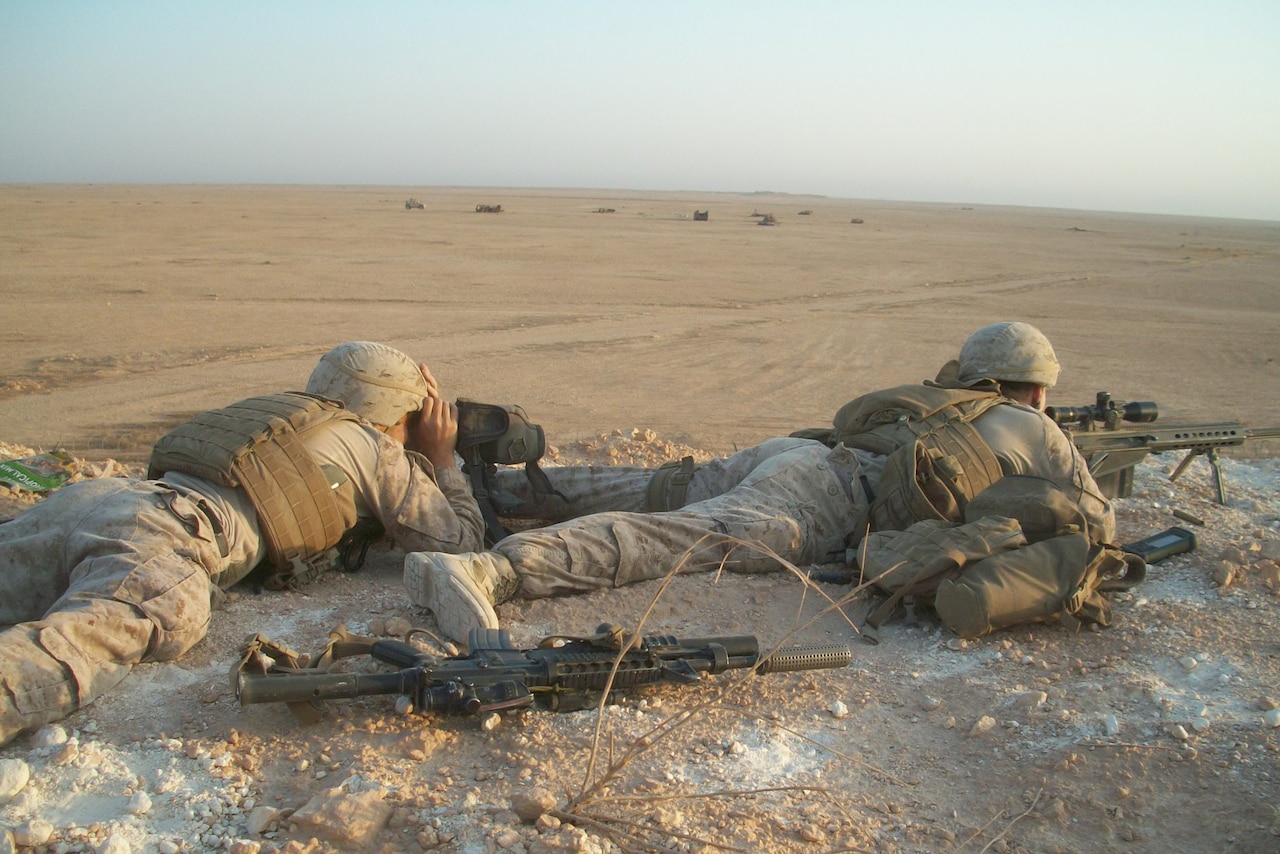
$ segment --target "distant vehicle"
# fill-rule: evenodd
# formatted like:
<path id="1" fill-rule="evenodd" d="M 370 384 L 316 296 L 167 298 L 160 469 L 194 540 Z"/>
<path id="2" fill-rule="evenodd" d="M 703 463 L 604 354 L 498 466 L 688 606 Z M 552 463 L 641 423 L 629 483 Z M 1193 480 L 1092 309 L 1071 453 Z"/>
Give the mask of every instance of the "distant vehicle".
<path id="1" fill-rule="evenodd" d="M 709 221 L 709 210 L 701 211 L 695 210 L 693 217 L 694 221 Z"/>
<path id="2" fill-rule="evenodd" d="M 424 209 L 425 207 L 423 203 L 414 198 L 410 198 L 405 203 L 405 209 Z"/>
<path id="3" fill-rule="evenodd" d="M 499 213 L 503 212 L 502 204 L 496 205 L 478 204 L 476 207 L 476 212 L 483 213 Z"/>

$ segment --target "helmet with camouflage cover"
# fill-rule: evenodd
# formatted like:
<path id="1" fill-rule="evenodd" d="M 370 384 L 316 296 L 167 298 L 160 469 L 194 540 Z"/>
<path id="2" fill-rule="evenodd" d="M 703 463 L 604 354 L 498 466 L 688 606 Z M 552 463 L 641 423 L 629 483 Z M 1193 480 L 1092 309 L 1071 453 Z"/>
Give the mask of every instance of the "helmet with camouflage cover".
<path id="1" fill-rule="evenodd" d="M 393 426 L 408 412 L 420 410 L 429 392 L 426 382 L 417 364 L 405 354 L 389 346 L 374 342 L 357 341 L 343 343 L 324 355 L 311 374 L 306 387 L 307 392 L 342 402 L 347 409 L 376 425 L 387 427 Z"/>
<path id="2" fill-rule="evenodd" d="M 967 339 L 960 352 L 958 380 L 961 386 L 970 387 L 985 379 L 1030 383 L 1051 388 L 1058 378 L 1060 366 L 1049 340 L 1036 327 L 1024 322 L 1000 322 L 980 328 Z"/>

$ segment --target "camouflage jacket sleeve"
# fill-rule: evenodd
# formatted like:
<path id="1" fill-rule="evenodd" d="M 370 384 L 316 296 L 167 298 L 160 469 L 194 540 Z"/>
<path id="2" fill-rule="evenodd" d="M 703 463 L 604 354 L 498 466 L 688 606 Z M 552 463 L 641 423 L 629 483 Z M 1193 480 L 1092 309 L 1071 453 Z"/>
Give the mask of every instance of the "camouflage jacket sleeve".
<path id="1" fill-rule="evenodd" d="M 388 537 L 406 551 L 433 551 L 458 553 L 483 550 L 484 520 L 467 480 L 457 468 L 435 469 L 427 459 L 418 453 L 406 450 L 398 441 L 378 433 L 378 457 L 374 495 L 370 496 L 373 514 L 382 522 Z"/>

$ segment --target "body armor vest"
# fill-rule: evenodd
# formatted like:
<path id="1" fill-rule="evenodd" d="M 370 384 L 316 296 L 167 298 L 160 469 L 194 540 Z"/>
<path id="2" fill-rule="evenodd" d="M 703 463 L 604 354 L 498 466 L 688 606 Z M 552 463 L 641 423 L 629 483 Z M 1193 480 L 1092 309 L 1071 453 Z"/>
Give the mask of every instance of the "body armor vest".
<path id="1" fill-rule="evenodd" d="M 356 522 L 354 492 L 345 473 L 321 468 L 302 440 L 302 434 L 334 420 L 361 420 L 336 402 L 304 393 L 288 392 L 247 399 L 222 409 L 205 412 L 169 432 L 155 444 L 150 460 L 148 478 L 160 478 L 167 470 L 187 473 L 221 485 L 240 488 L 247 494 L 257 514 L 259 526 L 272 566 L 267 568 L 264 584 L 274 589 L 310 579 L 324 571 L 331 562 L 329 552 Z"/>
<path id="2" fill-rule="evenodd" d="M 873 530 L 901 530 L 927 518 L 958 522 L 969 500 L 1004 476 L 998 459 L 970 422 L 995 406 L 1010 403 L 990 384 L 970 389 L 923 384 L 900 386 L 864 395 L 844 405 L 835 416 L 831 442 L 888 456 L 878 490 L 871 503 L 871 523 Z"/>

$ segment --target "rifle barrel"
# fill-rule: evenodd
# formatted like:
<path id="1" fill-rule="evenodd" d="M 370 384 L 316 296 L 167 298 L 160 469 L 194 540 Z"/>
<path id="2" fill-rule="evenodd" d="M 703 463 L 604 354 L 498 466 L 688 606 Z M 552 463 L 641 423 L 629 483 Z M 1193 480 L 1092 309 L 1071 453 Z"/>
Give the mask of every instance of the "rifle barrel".
<path id="1" fill-rule="evenodd" d="M 1153 428 L 1124 428 L 1071 433 L 1072 440 L 1083 455 L 1105 451 L 1143 448 L 1153 453 L 1180 449 L 1191 450 L 1238 446 L 1251 439 L 1280 437 L 1280 427 L 1258 428 L 1250 429 L 1237 422 L 1221 422 L 1198 424 L 1168 424 Z"/>

